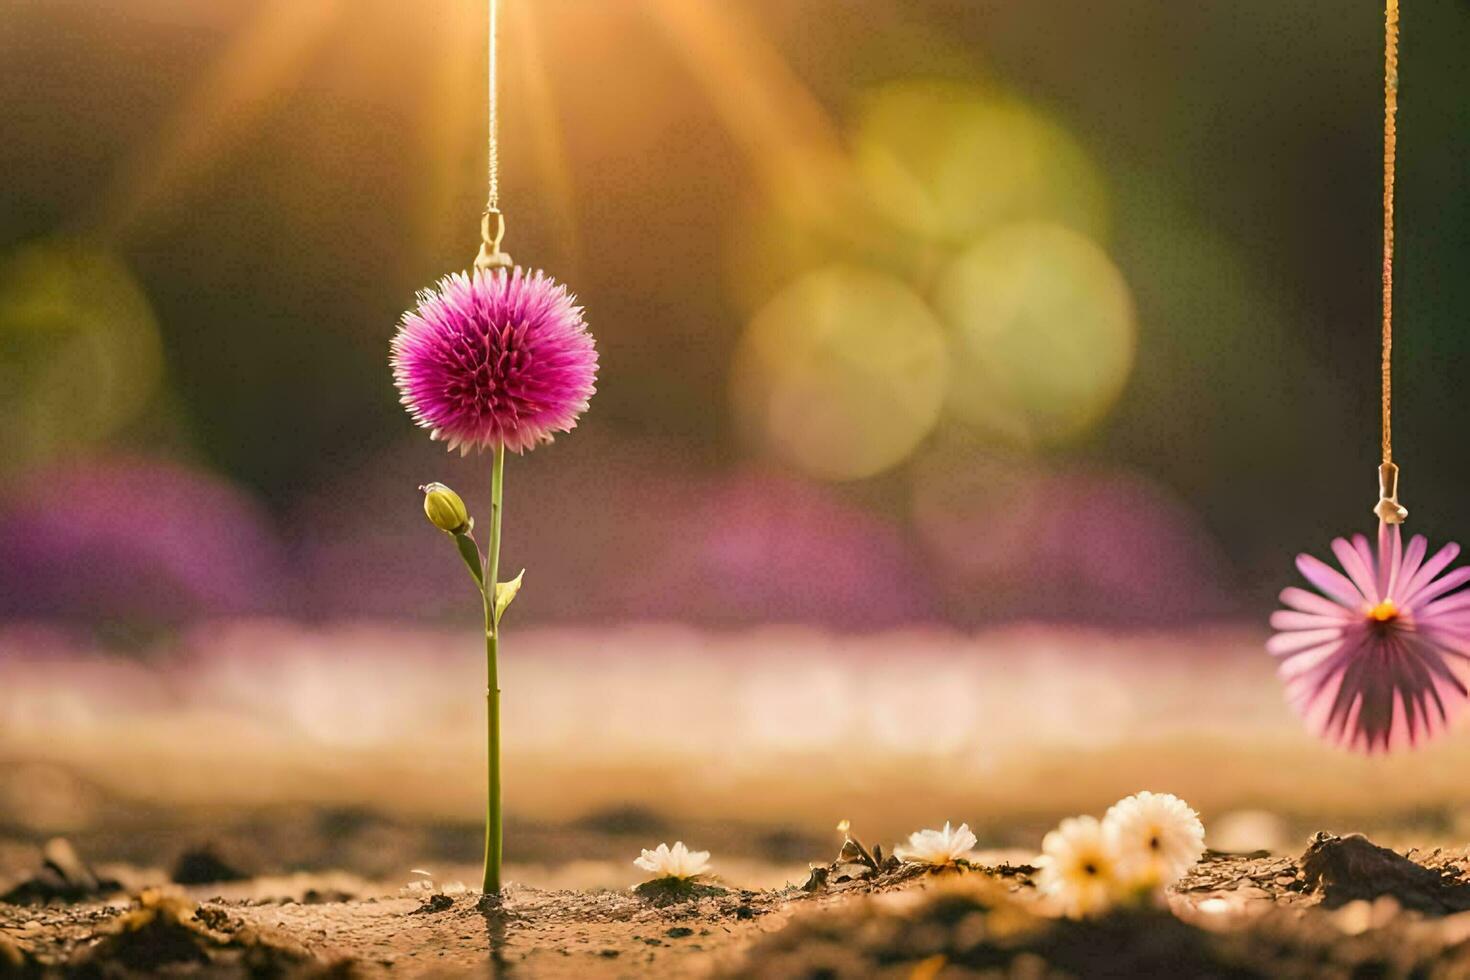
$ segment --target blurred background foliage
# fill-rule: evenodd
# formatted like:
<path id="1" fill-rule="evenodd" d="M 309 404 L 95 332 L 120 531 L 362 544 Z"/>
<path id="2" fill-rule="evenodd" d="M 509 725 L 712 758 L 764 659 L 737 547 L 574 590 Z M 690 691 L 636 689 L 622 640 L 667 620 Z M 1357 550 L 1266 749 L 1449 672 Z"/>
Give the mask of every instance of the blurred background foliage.
<path id="1" fill-rule="evenodd" d="M 1372 4 L 904 0 L 538 0 L 505 3 L 502 178 L 511 252 L 577 290 L 604 355 L 600 391 L 582 429 L 510 467 L 508 565 L 531 568 L 517 614 L 541 623 L 674 619 L 723 627 L 794 620 L 860 631 L 907 621 L 979 626 L 1018 618 L 1144 625 L 1265 615 L 1299 551 L 1368 524 L 1375 495 L 1382 13 Z M 0 21 L 0 617 L 72 621 L 128 636 L 219 614 L 433 618 L 463 611 L 463 572 L 418 512 L 417 484 L 436 478 L 482 501 L 488 466 L 446 456 L 410 427 L 388 379 L 387 340 L 414 292 L 472 258 L 483 191 L 483 9 L 467 0 L 127 0 L 18 0 Z M 1470 195 L 1463 180 L 1470 151 L 1470 3 L 1442 0 L 1406 12 L 1400 130 L 1396 446 L 1415 531 L 1466 538 L 1460 387 L 1470 349 Z"/>

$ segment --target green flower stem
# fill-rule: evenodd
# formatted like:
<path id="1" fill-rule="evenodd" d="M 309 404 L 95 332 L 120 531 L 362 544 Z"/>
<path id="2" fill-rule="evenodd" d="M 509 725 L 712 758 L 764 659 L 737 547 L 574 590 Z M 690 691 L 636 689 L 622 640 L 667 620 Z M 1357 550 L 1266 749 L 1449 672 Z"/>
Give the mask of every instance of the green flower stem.
<path id="1" fill-rule="evenodd" d="M 500 692 L 498 684 L 499 615 L 497 611 L 496 595 L 499 579 L 505 449 L 502 445 L 496 447 L 492 475 L 491 526 L 485 573 L 481 584 L 484 607 L 487 659 L 487 700 L 488 778 L 483 895 L 498 895 L 501 888 L 501 869 L 503 845 L 500 752 Z"/>

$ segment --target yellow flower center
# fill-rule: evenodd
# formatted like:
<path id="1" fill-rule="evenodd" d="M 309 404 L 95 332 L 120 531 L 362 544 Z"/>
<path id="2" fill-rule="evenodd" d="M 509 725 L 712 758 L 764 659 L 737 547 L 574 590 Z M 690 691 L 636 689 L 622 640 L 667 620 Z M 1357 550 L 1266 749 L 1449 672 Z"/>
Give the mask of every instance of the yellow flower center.
<path id="1" fill-rule="evenodd" d="M 1367 617 L 1376 622 L 1385 623 L 1397 618 L 1398 612 L 1396 604 L 1390 599 L 1386 599 L 1367 610 Z"/>

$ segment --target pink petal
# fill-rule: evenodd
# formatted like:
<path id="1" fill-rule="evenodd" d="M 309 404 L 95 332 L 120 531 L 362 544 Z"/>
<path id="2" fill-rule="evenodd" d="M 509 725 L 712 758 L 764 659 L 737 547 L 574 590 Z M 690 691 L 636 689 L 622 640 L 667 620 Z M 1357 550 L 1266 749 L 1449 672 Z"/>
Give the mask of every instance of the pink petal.
<path id="1" fill-rule="evenodd" d="M 1450 595 L 1433 599 L 1416 609 L 1414 613 L 1416 621 L 1423 621 L 1431 617 L 1447 617 L 1456 612 L 1463 613 L 1470 605 L 1470 590 L 1464 590 Z M 1466 625 L 1470 627 L 1470 614 L 1465 614 Z"/>
<path id="2" fill-rule="evenodd" d="M 1399 525 L 1390 525 L 1380 520 L 1378 536 L 1378 574 L 1379 594 L 1381 598 L 1392 597 L 1403 558 L 1402 538 Z"/>
<path id="3" fill-rule="evenodd" d="M 1370 605 L 1376 604 L 1380 597 L 1374 569 L 1374 562 L 1366 540 L 1362 535 L 1355 535 L 1351 544 L 1342 538 L 1333 539 L 1332 549 L 1343 569 L 1347 572 L 1353 583 Z"/>
<path id="4" fill-rule="evenodd" d="M 1430 582 L 1456 558 L 1460 551 L 1459 544 L 1447 543 L 1431 558 L 1422 565 L 1399 589 L 1402 598 L 1399 601 L 1401 605 L 1407 605 L 1413 601 L 1417 592 Z"/>
<path id="5" fill-rule="evenodd" d="M 1345 739 L 1350 745 L 1355 739 L 1353 729 L 1364 725 L 1375 726 L 1379 724 L 1385 696 L 1391 694 L 1386 686 L 1371 672 L 1369 663 L 1361 655 L 1350 660 L 1343 674 L 1328 717 L 1328 725 L 1335 725 L 1338 738 Z M 1370 735 L 1369 748 L 1372 744 Z"/>
<path id="6" fill-rule="evenodd" d="M 1286 632 L 1276 634 L 1267 641 L 1266 647 L 1268 652 L 1275 656 L 1290 656 L 1322 644 L 1329 643 L 1342 637 L 1342 630 L 1339 626 L 1332 628 Z"/>
<path id="7" fill-rule="evenodd" d="M 1346 620 L 1355 617 L 1356 603 L 1352 609 L 1348 609 L 1324 597 L 1297 587 L 1287 587 L 1280 595 L 1280 601 L 1287 606 L 1305 613 L 1314 613 Z"/>
<path id="8" fill-rule="evenodd" d="M 1340 665 L 1333 661 L 1334 657 L 1343 651 L 1344 645 L 1340 639 L 1290 656 L 1283 660 L 1278 668 L 1278 675 L 1290 685 L 1297 682 L 1305 682 L 1320 686 L 1324 679 L 1339 669 Z M 1306 677 L 1308 674 L 1315 675 L 1315 679 Z"/>
<path id="9" fill-rule="evenodd" d="M 1421 588 L 1403 600 L 1404 606 L 1412 606 L 1427 602 L 1461 587 L 1470 580 L 1470 566 L 1466 566 L 1454 570 L 1437 580 Z"/>
<path id="10" fill-rule="evenodd" d="M 1357 608 L 1364 604 L 1365 597 L 1348 578 L 1313 556 L 1302 554 L 1297 557 L 1297 568 L 1318 589 L 1341 604 L 1350 608 Z"/>
<path id="11" fill-rule="evenodd" d="M 1438 648 L 1442 655 L 1442 659 L 1447 663 L 1455 662 L 1470 663 L 1470 628 L 1462 624 L 1444 625 L 1437 623 L 1425 623 L 1421 621 L 1418 625 L 1420 633 L 1427 642 Z"/>
<path id="12" fill-rule="evenodd" d="M 1292 691 L 1293 705 L 1313 732 L 1338 745 L 1342 742 L 1341 712 L 1337 707 L 1341 699 L 1346 698 L 1351 702 L 1354 692 L 1344 690 L 1344 674 L 1342 669 L 1325 673 L 1316 679 L 1314 684 L 1296 684 Z M 1350 702 L 1347 710 L 1352 711 L 1353 707 Z"/>
<path id="13" fill-rule="evenodd" d="M 1403 592 L 1403 586 L 1407 585 L 1420 568 L 1427 549 L 1427 539 L 1422 535 L 1415 535 L 1411 539 L 1399 565 L 1393 590 L 1389 596 L 1397 596 Z"/>
<path id="14" fill-rule="evenodd" d="M 1329 628 L 1339 628 L 1343 625 L 1344 617 L 1340 615 L 1327 615 L 1288 610 L 1277 610 L 1271 616 L 1269 621 L 1272 628 L 1284 631 Z"/>
<path id="15" fill-rule="evenodd" d="M 1421 655 L 1418 662 L 1441 683 L 1455 694 L 1462 698 L 1470 696 L 1470 691 L 1452 666 L 1434 651 L 1430 651 L 1427 655 Z"/>

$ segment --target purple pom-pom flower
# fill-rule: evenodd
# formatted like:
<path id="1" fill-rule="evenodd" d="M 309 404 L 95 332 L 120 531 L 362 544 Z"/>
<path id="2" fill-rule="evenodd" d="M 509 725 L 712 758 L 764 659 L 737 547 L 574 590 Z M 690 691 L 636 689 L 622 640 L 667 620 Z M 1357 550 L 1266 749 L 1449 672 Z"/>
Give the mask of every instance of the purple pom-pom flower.
<path id="1" fill-rule="evenodd" d="M 487 896 L 500 892 L 503 846 L 500 765 L 500 700 L 498 662 L 502 617 L 519 591 L 524 572 L 505 582 L 500 577 L 505 456 L 507 450 L 519 453 L 552 440 L 554 433 L 571 431 L 594 391 L 599 358 L 580 309 L 566 289 L 544 274 L 493 266 L 510 259 L 499 251 L 499 233 L 492 231 L 494 190 L 484 219 L 482 255 L 473 274 L 451 274 L 420 295 L 415 309 L 405 314 L 392 341 L 390 361 L 396 387 L 415 421 L 452 450 L 493 450 L 488 549 L 482 554 L 464 500 L 440 483 L 425 484 L 425 513 L 433 525 L 452 539 L 480 594 L 486 646 L 487 778 L 484 891 Z"/>
<path id="2" fill-rule="evenodd" d="M 460 454 L 501 446 L 517 453 L 551 441 L 554 433 L 571 431 L 594 391 L 598 362 L 594 340 L 586 328 L 580 308 L 565 287 L 538 271 L 529 274 L 519 269 L 450 274 L 439 281 L 436 288 L 419 294 L 417 307 L 404 315 L 392 343 L 391 369 L 402 400 L 416 422 Z"/>
<path id="3" fill-rule="evenodd" d="M 1292 703 L 1315 732 L 1340 746 L 1370 752 L 1413 746 L 1445 729 L 1470 696 L 1464 676 L 1470 657 L 1470 590 L 1459 591 L 1470 579 L 1470 566 L 1444 573 L 1461 549 L 1451 542 L 1426 560 L 1427 539 L 1416 534 L 1404 548 L 1399 525 L 1380 524 L 1376 556 L 1365 535 L 1335 539 L 1331 546 L 1346 575 L 1309 554 L 1297 556 L 1298 569 L 1321 594 L 1293 587 L 1280 593 L 1285 609 L 1272 614 L 1271 626 L 1278 631 L 1266 648 L 1283 660 L 1280 669 Z"/>

